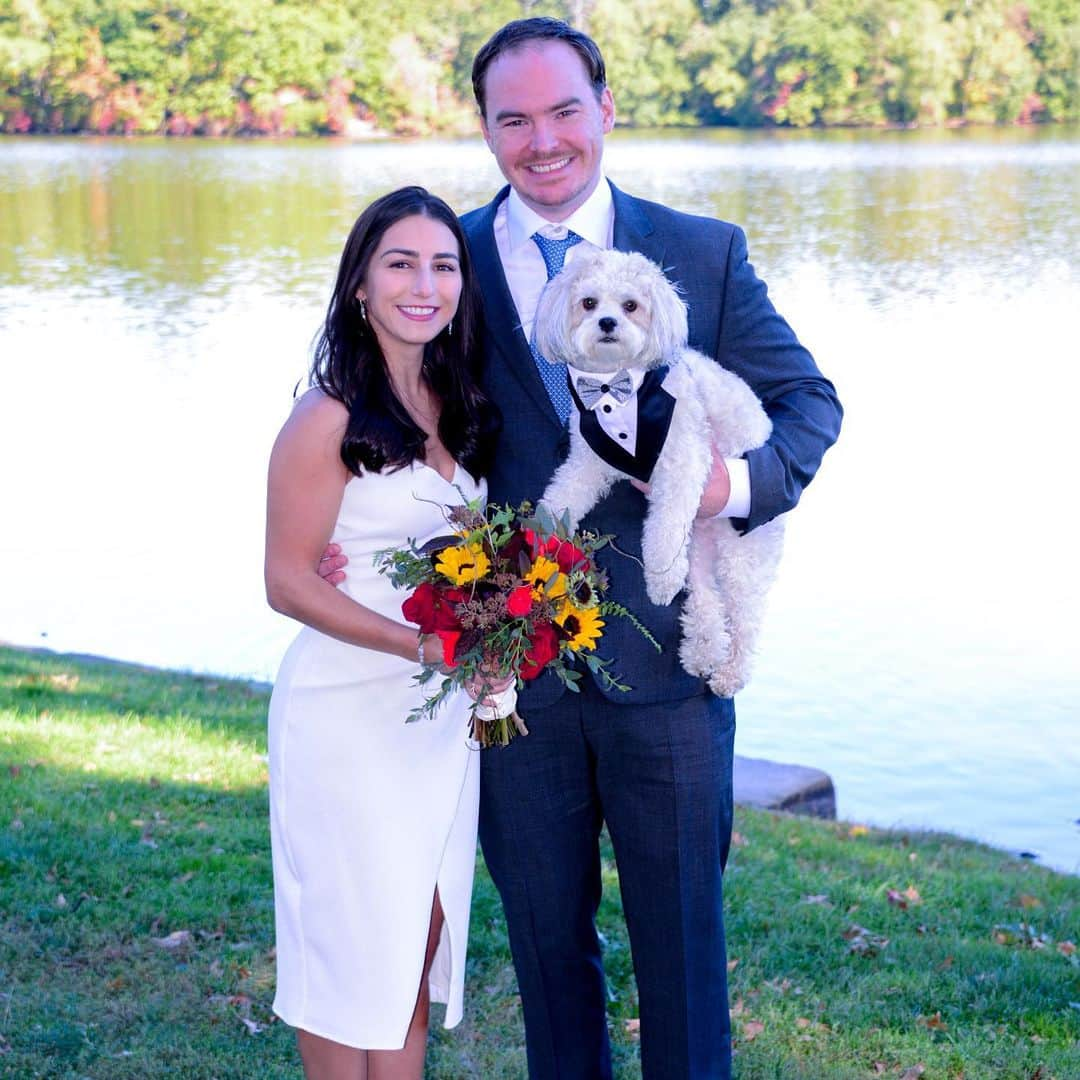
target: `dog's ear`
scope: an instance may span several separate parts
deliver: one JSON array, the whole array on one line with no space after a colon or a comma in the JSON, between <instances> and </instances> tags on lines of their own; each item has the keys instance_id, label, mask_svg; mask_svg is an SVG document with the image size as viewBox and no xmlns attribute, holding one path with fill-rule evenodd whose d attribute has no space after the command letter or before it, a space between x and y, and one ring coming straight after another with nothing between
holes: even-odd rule
<instances>
[{"instance_id":1,"label":"dog's ear","mask_svg":"<svg viewBox=\"0 0 1080 1080\"><path fill-rule=\"evenodd\" d=\"M573 289L581 269L575 265L566 267L546 284L537 305L534 326L534 336L537 348L542 356L549 362L568 363L572 352L570 337L570 307Z\"/></svg>"},{"instance_id":2,"label":"dog's ear","mask_svg":"<svg viewBox=\"0 0 1080 1080\"><path fill-rule=\"evenodd\" d=\"M672 358L683 351L687 345L688 335L687 307L678 294L674 285L669 281L660 268L654 266L648 277L648 286L652 311L651 334L657 351L662 360Z\"/></svg>"}]
</instances>

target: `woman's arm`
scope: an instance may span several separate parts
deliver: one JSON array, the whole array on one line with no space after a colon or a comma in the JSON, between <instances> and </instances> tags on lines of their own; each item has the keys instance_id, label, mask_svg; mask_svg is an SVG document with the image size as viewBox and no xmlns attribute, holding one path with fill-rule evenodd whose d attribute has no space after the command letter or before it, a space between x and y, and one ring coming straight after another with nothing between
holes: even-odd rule
<instances>
[{"instance_id":1,"label":"woman's arm","mask_svg":"<svg viewBox=\"0 0 1080 1080\"><path fill-rule=\"evenodd\" d=\"M349 415L341 403L312 389L300 400L277 438L271 455L268 484L265 578L267 598L272 609L347 643L414 659L417 655L417 630L364 607L322 579L318 572L319 562L339 512L344 488L350 476L340 457L340 446ZM424 639L424 660L429 663L442 662L441 641L430 635Z\"/></svg>"}]
</instances>

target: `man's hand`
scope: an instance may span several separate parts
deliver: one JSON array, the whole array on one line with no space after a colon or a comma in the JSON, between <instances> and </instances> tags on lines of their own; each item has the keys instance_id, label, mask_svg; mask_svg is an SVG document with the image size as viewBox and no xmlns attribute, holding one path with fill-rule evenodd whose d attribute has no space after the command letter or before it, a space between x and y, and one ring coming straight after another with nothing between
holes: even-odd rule
<instances>
[{"instance_id":1,"label":"man's hand","mask_svg":"<svg viewBox=\"0 0 1080 1080\"><path fill-rule=\"evenodd\" d=\"M335 543L330 543L325 548L317 568L319 576L329 584L336 586L342 583L346 577L343 569L348 563L347 557L342 554L340 546Z\"/></svg>"},{"instance_id":2,"label":"man's hand","mask_svg":"<svg viewBox=\"0 0 1080 1080\"><path fill-rule=\"evenodd\" d=\"M696 517L703 519L710 518L720 513L727 505L731 492L729 472L723 457L718 454L715 445L712 449L712 461L711 472L703 491ZM630 477L631 484L646 495L650 493L650 485Z\"/></svg>"}]
</instances>

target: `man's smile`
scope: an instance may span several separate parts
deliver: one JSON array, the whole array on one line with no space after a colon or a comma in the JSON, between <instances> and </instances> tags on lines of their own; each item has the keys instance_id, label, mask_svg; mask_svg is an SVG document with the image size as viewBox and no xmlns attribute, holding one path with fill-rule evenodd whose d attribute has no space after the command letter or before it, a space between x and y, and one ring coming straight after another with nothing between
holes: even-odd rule
<instances>
[{"instance_id":1,"label":"man's smile","mask_svg":"<svg viewBox=\"0 0 1080 1080\"><path fill-rule=\"evenodd\" d=\"M525 167L531 172L542 175L557 171L565 167L571 162L572 158L568 156L552 161L529 164Z\"/></svg>"}]
</instances>

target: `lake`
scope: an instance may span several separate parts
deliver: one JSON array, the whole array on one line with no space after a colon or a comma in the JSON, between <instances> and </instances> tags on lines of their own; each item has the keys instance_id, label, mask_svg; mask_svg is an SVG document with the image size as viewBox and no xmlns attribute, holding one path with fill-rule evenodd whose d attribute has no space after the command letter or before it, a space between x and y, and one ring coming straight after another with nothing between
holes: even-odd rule
<instances>
[{"instance_id":1,"label":"lake","mask_svg":"<svg viewBox=\"0 0 1080 1080\"><path fill-rule=\"evenodd\" d=\"M947 829L1080 872L1080 579L1075 552L1075 417L1080 385L1080 132L1075 127L932 132L615 133L606 151L607 173L627 191L743 224L754 263L778 305L837 386L847 411L843 436L790 520L782 574L772 597L754 683L738 699L740 753L819 766L834 777L841 816L866 823ZM0 138L0 447L4 524L0 532L0 640L202 671L270 679L295 627L265 607L261 578L266 460L323 311L342 244L353 219L368 199L398 184L420 181L463 209L485 202L501 180L481 141L265 142Z\"/></svg>"}]
</instances>

